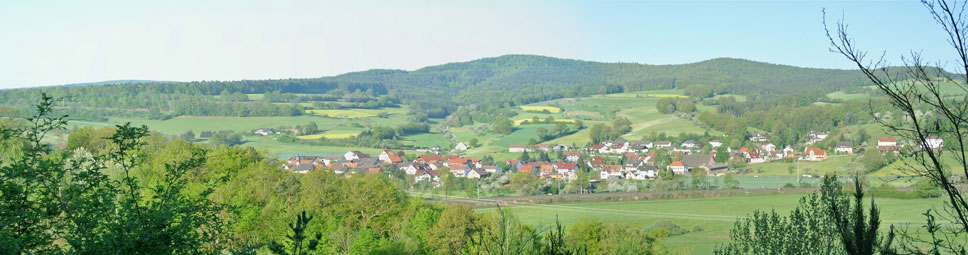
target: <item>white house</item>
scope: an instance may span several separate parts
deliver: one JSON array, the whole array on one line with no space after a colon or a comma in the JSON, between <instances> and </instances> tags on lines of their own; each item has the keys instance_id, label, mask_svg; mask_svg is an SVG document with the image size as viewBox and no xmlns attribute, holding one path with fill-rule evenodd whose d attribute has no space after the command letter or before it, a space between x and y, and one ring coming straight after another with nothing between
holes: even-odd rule
<instances>
[{"instance_id":1,"label":"white house","mask_svg":"<svg viewBox=\"0 0 968 255\"><path fill-rule=\"evenodd\" d=\"M784 156L791 153L794 153L795 151L792 146L788 145L781 151L783 152Z\"/></svg>"},{"instance_id":2,"label":"white house","mask_svg":"<svg viewBox=\"0 0 968 255\"><path fill-rule=\"evenodd\" d=\"M774 144L770 143L769 143L762 146L760 147L764 150L768 152L772 151L776 151L777 148Z\"/></svg>"},{"instance_id":3,"label":"white house","mask_svg":"<svg viewBox=\"0 0 968 255\"><path fill-rule=\"evenodd\" d=\"M827 152L822 149L814 147L809 147L805 148L805 155L802 160L815 161L821 161L825 159L826 157L826 153Z\"/></svg>"},{"instance_id":4,"label":"white house","mask_svg":"<svg viewBox=\"0 0 968 255\"><path fill-rule=\"evenodd\" d=\"M390 150L383 150L379 155L378 157L379 161L384 162L389 162L391 161L390 157L393 156L394 156L392 151Z\"/></svg>"},{"instance_id":5,"label":"white house","mask_svg":"<svg viewBox=\"0 0 968 255\"><path fill-rule=\"evenodd\" d=\"M532 151L526 146L522 145L511 145L508 147L508 151L512 153L520 153L528 151L528 152Z\"/></svg>"},{"instance_id":6,"label":"white house","mask_svg":"<svg viewBox=\"0 0 968 255\"><path fill-rule=\"evenodd\" d=\"M698 142L697 142L693 140L687 140L681 144L681 147L686 148L693 149L698 147Z\"/></svg>"},{"instance_id":7,"label":"white house","mask_svg":"<svg viewBox=\"0 0 968 255\"><path fill-rule=\"evenodd\" d=\"M716 148L721 147L723 143L719 140L711 140L713 141L709 141L709 145L710 144L712 148Z\"/></svg>"},{"instance_id":8,"label":"white house","mask_svg":"<svg viewBox=\"0 0 968 255\"><path fill-rule=\"evenodd\" d=\"M657 171L658 169L653 166L649 165L643 165L638 168L634 171L632 173L630 176L631 179L640 180L652 179L656 177L657 177Z\"/></svg>"},{"instance_id":9,"label":"white house","mask_svg":"<svg viewBox=\"0 0 968 255\"><path fill-rule=\"evenodd\" d=\"M835 152L838 153L853 154L853 144L850 142L838 142L836 149L835 147Z\"/></svg>"},{"instance_id":10,"label":"white house","mask_svg":"<svg viewBox=\"0 0 968 255\"><path fill-rule=\"evenodd\" d=\"M420 170L422 171L418 171L415 175L415 181L419 182L422 181L427 181L429 182L434 181L438 181L439 179L438 172L434 170L426 171Z\"/></svg>"},{"instance_id":11,"label":"white house","mask_svg":"<svg viewBox=\"0 0 968 255\"><path fill-rule=\"evenodd\" d=\"M565 161L572 162L577 162L580 158L581 153L579 152L564 152L563 154L565 157Z\"/></svg>"},{"instance_id":12,"label":"white house","mask_svg":"<svg viewBox=\"0 0 968 255\"><path fill-rule=\"evenodd\" d=\"M895 138L879 138L878 141L878 146L897 146L897 139Z\"/></svg>"},{"instance_id":13,"label":"white house","mask_svg":"<svg viewBox=\"0 0 968 255\"><path fill-rule=\"evenodd\" d=\"M483 170L476 169L474 170L467 171L466 178L475 179L479 179L483 177L486 177L491 173Z\"/></svg>"},{"instance_id":14,"label":"white house","mask_svg":"<svg viewBox=\"0 0 968 255\"><path fill-rule=\"evenodd\" d=\"M612 177L617 178L623 178L625 177L623 172L622 171L622 167L619 165L607 165L601 170L600 175L601 179L607 179Z\"/></svg>"},{"instance_id":15,"label":"white house","mask_svg":"<svg viewBox=\"0 0 968 255\"><path fill-rule=\"evenodd\" d=\"M939 149L943 147L943 140L941 137L937 136L930 136L925 139L926 144L932 149Z\"/></svg>"},{"instance_id":16,"label":"white house","mask_svg":"<svg viewBox=\"0 0 968 255\"><path fill-rule=\"evenodd\" d=\"M769 139L765 136L759 133L755 133L748 138L750 141L757 142L767 142L768 140Z\"/></svg>"},{"instance_id":17,"label":"white house","mask_svg":"<svg viewBox=\"0 0 968 255\"><path fill-rule=\"evenodd\" d=\"M274 134L274 131L270 129L266 128L259 128L254 131L255 134L262 135L264 136Z\"/></svg>"},{"instance_id":18,"label":"white house","mask_svg":"<svg viewBox=\"0 0 968 255\"><path fill-rule=\"evenodd\" d=\"M484 166L480 168L487 172L492 173L498 172L502 172L502 169L498 166Z\"/></svg>"},{"instance_id":19,"label":"white house","mask_svg":"<svg viewBox=\"0 0 968 255\"><path fill-rule=\"evenodd\" d=\"M685 166L682 162L678 161L674 161L667 166L667 169L672 171L673 173L678 174L683 174L687 172L687 170Z\"/></svg>"},{"instance_id":20,"label":"white house","mask_svg":"<svg viewBox=\"0 0 968 255\"><path fill-rule=\"evenodd\" d=\"M469 148L466 144L462 142L458 142L455 146L453 150L456 151L464 151L468 149Z\"/></svg>"},{"instance_id":21,"label":"white house","mask_svg":"<svg viewBox=\"0 0 968 255\"><path fill-rule=\"evenodd\" d=\"M367 155L359 151L349 151L344 154L344 156L345 160L349 161L358 160L362 158L366 158L370 156Z\"/></svg>"}]
</instances>

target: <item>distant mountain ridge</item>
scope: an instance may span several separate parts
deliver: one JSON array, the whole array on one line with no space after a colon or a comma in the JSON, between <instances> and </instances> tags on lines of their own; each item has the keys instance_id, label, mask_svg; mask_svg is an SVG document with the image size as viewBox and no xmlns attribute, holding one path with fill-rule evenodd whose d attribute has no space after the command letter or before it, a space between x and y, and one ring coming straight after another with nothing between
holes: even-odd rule
<instances>
[{"instance_id":1,"label":"distant mountain ridge","mask_svg":"<svg viewBox=\"0 0 968 255\"><path fill-rule=\"evenodd\" d=\"M430 112L432 116L442 116L462 105L517 105L558 98L633 91L663 89L686 89L697 86L720 93L773 95L809 92L830 92L847 87L868 85L868 81L859 71L800 67L773 64L733 58L718 58L688 64L656 65L629 63L609 63L531 55L506 55L469 61L450 63L426 67L411 71L375 69L326 77L302 79L172 82L128 80L78 84L67 87L17 89L0 91L0 104L25 104L29 94L44 91L64 96L78 105L109 104L113 101L125 102L127 107L152 107L151 102L161 108L171 95L216 95L223 92L252 94L278 91L284 93L323 93L335 89L351 92L357 90L398 98L418 111Z\"/></svg>"}]
</instances>

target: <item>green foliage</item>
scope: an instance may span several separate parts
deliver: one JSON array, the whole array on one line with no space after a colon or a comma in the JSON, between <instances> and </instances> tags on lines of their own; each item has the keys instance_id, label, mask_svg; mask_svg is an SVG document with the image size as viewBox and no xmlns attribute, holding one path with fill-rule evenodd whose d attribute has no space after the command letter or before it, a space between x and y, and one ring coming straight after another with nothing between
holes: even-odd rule
<instances>
[{"instance_id":1,"label":"green foliage","mask_svg":"<svg viewBox=\"0 0 968 255\"><path fill-rule=\"evenodd\" d=\"M883 239L879 238L877 230L880 224L878 207L871 200L871 210L865 215L863 207L863 190L859 182L855 182L853 194L854 202L853 206L835 176L824 176L820 194L812 194L802 198L796 208L787 216L782 216L773 211L769 213L757 211L752 215L735 223L734 227L730 232L730 242L716 249L715 254L895 254L891 247L894 234L893 230ZM831 240L831 235L837 238Z\"/></svg>"},{"instance_id":2,"label":"green foliage","mask_svg":"<svg viewBox=\"0 0 968 255\"><path fill-rule=\"evenodd\" d=\"M132 175L132 171L145 167L142 155L148 128L122 125L110 136L111 148L107 153L96 155L84 152L82 147L74 151L81 152L68 158L54 154L41 141L46 133L60 128L65 124L64 117L52 117L52 99L45 95L37 108L37 115L26 119L32 125L25 129L3 129L4 139L19 137L32 144L26 154L12 162L4 162L0 168L0 215L0 247L5 247L5 253L106 253L129 254L193 254L214 253L222 249L222 244L215 241L222 239L224 225L218 214L225 209L222 205L208 199L215 186L223 180L214 180L189 192L188 174L205 165L205 150L191 150L188 159L164 164L158 181L147 183ZM104 173L109 166L120 169L120 175L114 179Z\"/></svg>"},{"instance_id":3,"label":"green foliage","mask_svg":"<svg viewBox=\"0 0 968 255\"><path fill-rule=\"evenodd\" d=\"M670 221L659 221L654 224L650 229L661 231L667 236L674 236L683 235L689 233L690 231Z\"/></svg>"},{"instance_id":4,"label":"green foliage","mask_svg":"<svg viewBox=\"0 0 968 255\"><path fill-rule=\"evenodd\" d=\"M867 149L863 155L857 159L864 167L867 173L876 171L884 167L887 163L884 156L876 149Z\"/></svg>"},{"instance_id":5,"label":"green foliage","mask_svg":"<svg viewBox=\"0 0 968 255\"><path fill-rule=\"evenodd\" d=\"M273 253L284 255L305 255L316 250L322 237L322 233L316 233L315 237L310 237L306 235L306 229L309 223L313 218L312 216L308 216L304 210L299 216L298 214L295 222L289 224L289 228L293 233L286 235L286 244L281 244L274 241L270 243L269 248Z\"/></svg>"},{"instance_id":6,"label":"green foliage","mask_svg":"<svg viewBox=\"0 0 968 255\"><path fill-rule=\"evenodd\" d=\"M243 140L241 135L237 133L233 132L217 132L212 135L208 142L214 145L225 145L229 146L242 144Z\"/></svg>"},{"instance_id":7,"label":"green foliage","mask_svg":"<svg viewBox=\"0 0 968 255\"><path fill-rule=\"evenodd\" d=\"M509 119L505 118L505 119L500 120L492 124L491 130L499 134L506 135L510 134L513 130L513 122Z\"/></svg>"},{"instance_id":8,"label":"green foliage","mask_svg":"<svg viewBox=\"0 0 968 255\"><path fill-rule=\"evenodd\" d=\"M728 162L730 158L730 154L727 150L727 146L724 145L719 147L716 150L714 161L717 163L724 163Z\"/></svg>"}]
</instances>

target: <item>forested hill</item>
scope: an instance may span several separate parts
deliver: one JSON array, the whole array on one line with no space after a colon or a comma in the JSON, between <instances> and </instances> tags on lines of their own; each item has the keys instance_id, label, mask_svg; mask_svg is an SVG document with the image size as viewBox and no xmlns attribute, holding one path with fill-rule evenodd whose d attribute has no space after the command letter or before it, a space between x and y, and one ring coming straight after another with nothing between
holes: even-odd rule
<instances>
[{"instance_id":1,"label":"forested hill","mask_svg":"<svg viewBox=\"0 0 968 255\"><path fill-rule=\"evenodd\" d=\"M775 94L801 92L805 90L819 90L830 91L843 87L867 84L860 72L844 70L804 68L727 58L719 58L696 63L676 65L652 65L621 63L606 63L575 60L529 55L507 55L499 57L427 67L410 72L393 70L374 70L347 74L322 79L333 81L373 83L385 84L389 90L411 97L419 98L426 90L446 90L452 93L464 92L465 96L479 97L481 92L504 94L526 101L528 97L558 97L576 94L598 94L621 91L681 88L697 85L713 86L718 91L742 94Z\"/></svg>"},{"instance_id":2,"label":"forested hill","mask_svg":"<svg viewBox=\"0 0 968 255\"><path fill-rule=\"evenodd\" d=\"M199 95L217 95L224 92L249 94L270 92L293 93L324 93L338 89L346 93L357 90L368 91L373 95L385 95L411 105L415 109L435 116L444 115L459 105L476 104L515 105L557 98L641 90L684 88L704 88L702 93L771 94L801 93L810 91L827 92L847 87L867 84L860 72L847 70L804 68L728 58L721 58L681 65L654 65L623 63L606 63L527 55L507 55L498 57L427 67L412 71L390 70L372 70L329 77L305 79L175 82L150 82L146 83L4 90L0 91L0 105L28 105L36 96L26 95L46 91L65 100L65 104L94 107L153 108L169 109L174 100L204 101ZM289 112L288 108L276 110Z\"/></svg>"}]
</instances>

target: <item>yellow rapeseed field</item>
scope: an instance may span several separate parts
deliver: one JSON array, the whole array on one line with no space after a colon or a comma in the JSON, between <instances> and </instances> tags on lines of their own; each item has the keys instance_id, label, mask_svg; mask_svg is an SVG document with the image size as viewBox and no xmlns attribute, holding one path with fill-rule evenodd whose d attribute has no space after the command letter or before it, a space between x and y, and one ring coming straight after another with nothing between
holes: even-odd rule
<instances>
[{"instance_id":1,"label":"yellow rapeseed field","mask_svg":"<svg viewBox=\"0 0 968 255\"><path fill-rule=\"evenodd\" d=\"M547 110L552 113L557 113L561 111L561 109L557 107L549 106L520 106L521 109L528 111L535 111L540 112L546 110Z\"/></svg>"},{"instance_id":2,"label":"yellow rapeseed field","mask_svg":"<svg viewBox=\"0 0 968 255\"><path fill-rule=\"evenodd\" d=\"M297 138L302 139L313 139L324 138L322 137L329 139L337 139L348 138L356 135L357 134L344 133L342 134L319 134L309 135L297 136Z\"/></svg>"}]
</instances>

